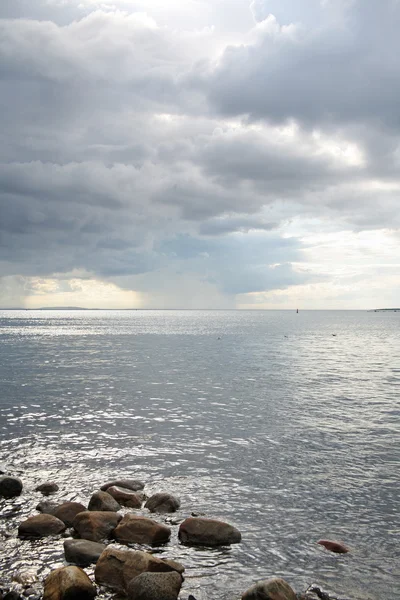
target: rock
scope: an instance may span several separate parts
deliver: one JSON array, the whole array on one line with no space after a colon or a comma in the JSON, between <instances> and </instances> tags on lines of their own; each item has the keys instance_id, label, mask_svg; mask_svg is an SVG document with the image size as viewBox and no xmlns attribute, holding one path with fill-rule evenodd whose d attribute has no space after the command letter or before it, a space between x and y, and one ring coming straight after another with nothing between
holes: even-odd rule
<instances>
[{"instance_id":1,"label":"rock","mask_svg":"<svg viewBox=\"0 0 400 600\"><path fill-rule=\"evenodd\" d=\"M239 530L227 523L212 519L200 518L196 518L188 517L180 526L178 536L182 543L190 545L205 545L209 546L220 545L226 545L241 542L241 534Z\"/></svg>"},{"instance_id":2,"label":"rock","mask_svg":"<svg viewBox=\"0 0 400 600\"><path fill-rule=\"evenodd\" d=\"M11 591L10 591L4 595L3 600L21 600L21 596L20 595L17 591L13 590Z\"/></svg>"},{"instance_id":3,"label":"rock","mask_svg":"<svg viewBox=\"0 0 400 600\"><path fill-rule=\"evenodd\" d=\"M185 567L180 563L179 562L172 559L163 559L163 562L170 566L174 571L176 571L181 574L185 571Z\"/></svg>"},{"instance_id":4,"label":"rock","mask_svg":"<svg viewBox=\"0 0 400 600\"><path fill-rule=\"evenodd\" d=\"M174 512L179 509L180 505L180 501L173 496L167 493L157 493L146 501L145 508L149 508L150 512L164 513Z\"/></svg>"},{"instance_id":5,"label":"rock","mask_svg":"<svg viewBox=\"0 0 400 600\"><path fill-rule=\"evenodd\" d=\"M96 593L96 589L84 571L78 567L74 566L68 566L59 568L51 572L44 581L44 589L43 600L89 600L95 597Z\"/></svg>"},{"instance_id":6,"label":"rock","mask_svg":"<svg viewBox=\"0 0 400 600\"><path fill-rule=\"evenodd\" d=\"M257 583L248 589L242 596L242 600L297 600L297 596L287 582L280 578L272 578Z\"/></svg>"},{"instance_id":7,"label":"rock","mask_svg":"<svg viewBox=\"0 0 400 600\"><path fill-rule=\"evenodd\" d=\"M171 563L158 558L151 554L143 551L123 550L110 546L101 555L95 567L95 578L97 583L113 589L120 592L125 592L128 585L131 580L144 572L164 572L179 571L171 565ZM185 568L177 562L181 573Z\"/></svg>"},{"instance_id":8,"label":"rock","mask_svg":"<svg viewBox=\"0 0 400 600\"><path fill-rule=\"evenodd\" d=\"M85 511L76 515L73 524L74 529L77 531L81 538L97 542L99 542L109 537L118 524L121 519L121 515L107 511Z\"/></svg>"},{"instance_id":9,"label":"rock","mask_svg":"<svg viewBox=\"0 0 400 600\"><path fill-rule=\"evenodd\" d=\"M0 466L0 475L7 474L8 470L7 471L6 465L1 463Z\"/></svg>"},{"instance_id":10,"label":"rock","mask_svg":"<svg viewBox=\"0 0 400 600\"><path fill-rule=\"evenodd\" d=\"M66 561L77 565L83 567L97 562L100 556L106 547L104 544L83 539L69 539L64 541L64 550Z\"/></svg>"},{"instance_id":11,"label":"rock","mask_svg":"<svg viewBox=\"0 0 400 600\"><path fill-rule=\"evenodd\" d=\"M345 546L342 542L326 540L320 540L316 543L323 546L328 550L335 553L341 553L341 554L350 552L349 548Z\"/></svg>"},{"instance_id":12,"label":"rock","mask_svg":"<svg viewBox=\"0 0 400 600\"><path fill-rule=\"evenodd\" d=\"M148 544L163 544L169 540L171 533L170 528L165 525L160 524L146 517L128 514L123 517L121 521L114 531L114 537L118 542L127 544L131 543Z\"/></svg>"},{"instance_id":13,"label":"rock","mask_svg":"<svg viewBox=\"0 0 400 600\"><path fill-rule=\"evenodd\" d=\"M60 505L56 503L44 500L44 501L39 502L37 506L36 505L36 510L44 514L51 514L53 515L54 513Z\"/></svg>"},{"instance_id":14,"label":"rock","mask_svg":"<svg viewBox=\"0 0 400 600\"><path fill-rule=\"evenodd\" d=\"M131 580L127 588L127 595L129 600L177 600L182 583L182 578L180 574L176 572L164 573L159 573L145 572Z\"/></svg>"},{"instance_id":15,"label":"rock","mask_svg":"<svg viewBox=\"0 0 400 600\"><path fill-rule=\"evenodd\" d=\"M48 495L54 493L59 490L59 486L56 483L52 482L46 482L34 488L36 489L34 490L40 492L44 495Z\"/></svg>"},{"instance_id":16,"label":"rock","mask_svg":"<svg viewBox=\"0 0 400 600\"><path fill-rule=\"evenodd\" d=\"M65 530L66 526L61 520L52 515L46 514L40 514L29 518L21 523L18 528L18 535L21 537L44 537L58 534Z\"/></svg>"},{"instance_id":17,"label":"rock","mask_svg":"<svg viewBox=\"0 0 400 600\"><path fill-rule=\"evenodd\" d=\"M67 527L72 527L76 515L82 512L86 511L86 507L82 504L77 502L66 502L57 506L52 514L64 522Z\"/></svg>"},{"instance_id":18,"label":"rock","mask_svg":"<svg viewBox=\"0 0 400 600\"><path fill-rule=\"evenodd\" d=\"M9 498L15 497L20 495L22 491L23 487L22 481L19 478L11 476L4 475L0 477L0 497Z\"/></svg>"},{"instance_id":19,"label":"rock","mask_svg":"<svg viewBox=\"0 0 400 600\"><path fill-rule=\"evenodd\" d=\"M126 479L119 480L114 480L107 483L99 488L103 491L107 491L108 488L114 486L120 487L134 491L142 490L144 487L144 483L140 481L136 480Z\"/></svg>"},{"instance_id":20,"label":"rock","mask_svg":"<svg viewBox=\"0 0 400 600\"><path fill-rule=\"evenodd\" d=\"M116 486L112 486L107 489L107 494L111 495L119 504L127 507L134 508L140 508L142 504L145 495L141 492L135 492L131 490L124 488Z\"/></svg>"},{"instance_id":21,"label":"rock","mask_svg":"<svg viewBox=\"0 0 400 600\"><path fill-rule=\"evenodd\" d=\"M117 512L121 508L117 501L109 494L104 491L98 491L93 494L89 502L88 509L90 511L102 511Z\"/></svg>"}]
</instances>

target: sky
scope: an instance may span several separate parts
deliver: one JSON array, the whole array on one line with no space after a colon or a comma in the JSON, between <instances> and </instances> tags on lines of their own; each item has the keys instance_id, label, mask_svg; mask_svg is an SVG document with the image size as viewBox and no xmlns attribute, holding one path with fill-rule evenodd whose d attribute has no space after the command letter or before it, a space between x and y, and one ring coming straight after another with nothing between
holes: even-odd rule
<instances>
[{"instance_id":1,"label":"sky","mask_svg":"<svg viewBox=\"0 0 400 600\"><path fill-rule=\"evenodd\" d=\"M0 0L0 307L77 306L99 308L365 309L400 306L400 70L400 0L55 0Z\"/></svg>"}]
</instances>

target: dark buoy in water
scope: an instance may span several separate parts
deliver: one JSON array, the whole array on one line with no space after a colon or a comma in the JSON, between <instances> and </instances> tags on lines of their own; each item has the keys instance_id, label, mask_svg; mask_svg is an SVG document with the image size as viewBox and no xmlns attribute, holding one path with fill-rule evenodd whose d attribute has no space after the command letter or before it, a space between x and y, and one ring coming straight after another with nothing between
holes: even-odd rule
<instances>
[{"instance_id":1,"label":"dark buoy in water","mask_svg":"<svg viewBox=\"0 0 400 600\"><path fill-rule=\"evenodd\" d=\"M296 312L298 315L299 311L298 308L297 308Z\"/></svg>"}]
</instances>

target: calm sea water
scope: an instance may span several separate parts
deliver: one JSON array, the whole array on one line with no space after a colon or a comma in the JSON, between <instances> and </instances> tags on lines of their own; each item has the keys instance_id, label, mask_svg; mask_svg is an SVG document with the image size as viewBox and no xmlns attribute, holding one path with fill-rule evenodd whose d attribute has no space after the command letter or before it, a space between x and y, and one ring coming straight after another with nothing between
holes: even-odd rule
<instances>
[{"instance_id":1,"label":"calm sea water","mask_svg":"<svg viewBox=\"0 0 400 600\"><path fill-rule=\"evenodd\" d=\"M399 479L400 313L340 312L133 311L0 311L0 461L25 481L25 493L11 505L19 511L10 518L10 502L0 501L0 531L13 533L20 520L31 514L41 497L33 488L45 480L56 480L61 487L55 499L87 500L99 485L115 475L144 479L147 492L168 491L180 496L182 505L176 519L183 519L193 511L229 521L242 531L242 544L222 549L188 549L177 543L177 525L173 525L172 543L158 551L159 555L177 558L187 566L182 598L190 592L199 598L234 599L257 579L281 575L299 592L315 582L336 596L355 600L400 598L400 566ZM5 578L28 563L42 576L63 561L62 540L31 542L1 538L0 570ZM351 555L333 555L316 544L319 538L340 539L352 549Z\"/></svg>"}]
</instances>

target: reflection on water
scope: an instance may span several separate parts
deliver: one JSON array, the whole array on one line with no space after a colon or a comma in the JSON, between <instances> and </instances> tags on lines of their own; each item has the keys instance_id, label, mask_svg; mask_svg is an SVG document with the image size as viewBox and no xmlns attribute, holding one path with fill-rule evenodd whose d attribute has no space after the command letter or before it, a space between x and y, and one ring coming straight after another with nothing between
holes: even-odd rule
<instances>
[{"instance_id":1,"label":"reflection on water","mask_svg":"<svg viewBox=\"0 0 400 600\"><path fill-rule=\"evenodd\" d=\"M93 491L107 479L122 475L145 480L147 492L170 491L182 499L177 521L193 511L228 520L242 531L243 543L224 549L192 549L180 546L177 539L178 524L172 524L173 538L159 553L182 561L187 567L184 591L200 598L233 599L260 577L283 576L299 591L315 581L336 595L353 600L395 598L400 592L398 501L398 433L400 368L399 361L399 314L344 312L300 312L126 311L5 311L0 313L0 461L25 480L25 493L13 502L0 501L0 532L14 532L20 520L33 513L41 495L33 491L37 484L52 479L61 485L55 499L87 501ZM6 548L0 557L0 571L9 572L28 562L40 570L40 576L63 561L62 540L21 541L11 537L4 540L0 542ZM341 539L353 549L351 555L332 555L314 543L321 538Z\"/></svg>"}]
</instances>

